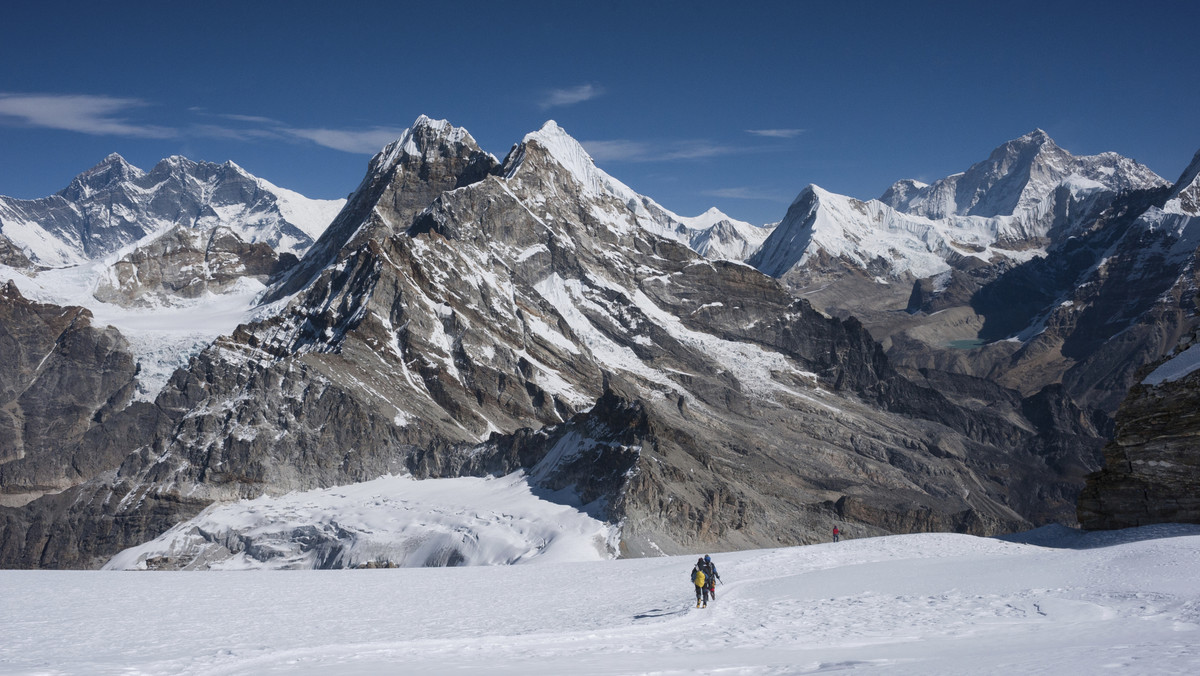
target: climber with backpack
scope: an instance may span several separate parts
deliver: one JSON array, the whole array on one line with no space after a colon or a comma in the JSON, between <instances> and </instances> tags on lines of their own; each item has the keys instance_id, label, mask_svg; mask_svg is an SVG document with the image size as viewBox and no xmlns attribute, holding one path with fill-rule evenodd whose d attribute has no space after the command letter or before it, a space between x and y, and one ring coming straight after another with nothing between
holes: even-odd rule
<instances>
[{"instance_id":1,"label":"climber with backpack","mask_svg":"<svg viewBox=\"0 0 1200 676\"><path fill-rule=\"evenodd\" d=\"M699 558L691 573L691 580L695 588L697 608L706 607L708 601L709 593L707 577L707 567L703 558Z\"/></svg>"},{"instance_id":2,"label":"climber with backpack","mask_svg":"<svg viewBox=\"0 0 1200 676\"><path fill-rule=\"evenodd\" d=\"M715 565L712 561L710 555L704 555L703 560L705 567L706 583L710 598L715 601L715 589L716 583L720 578Z\"/></svg>"}]
</instances>

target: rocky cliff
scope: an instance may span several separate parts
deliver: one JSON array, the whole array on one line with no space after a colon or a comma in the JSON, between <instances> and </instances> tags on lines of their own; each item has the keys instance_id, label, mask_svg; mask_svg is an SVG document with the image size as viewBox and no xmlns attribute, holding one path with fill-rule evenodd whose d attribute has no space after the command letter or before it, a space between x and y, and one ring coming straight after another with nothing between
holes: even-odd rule
<instances>
[{"instance_id":1,"label":"rocky cliff","mask_svg":"<svg viewBox=\"0 0 1200 676\"><path fill-rule=\"evenodd\" d=\"M125 341L115 329L93 327L90 313L84 308L41 304L26 299L11 281L0 288L0 383L0 505L18 505L78 483L114 466L125 454L113 444L96 444L90 434L127 406L133 394L137 367Z\"/></svg>"},{"instance_id":2,"label":"rocky cliff","mask_svg":"<svg viewBox=\"0 0 1200 676\"><path fill-rule=\"evenodd\" d=\"M1116 437L1104 449L1105 467L1089 477L1079 501L1078 518L1085 529L1116 529L1158 523L1200 523L1200 372L1194 371L1181 378L1134 386L1116 415Z\"/></svg>"}]
</instances>

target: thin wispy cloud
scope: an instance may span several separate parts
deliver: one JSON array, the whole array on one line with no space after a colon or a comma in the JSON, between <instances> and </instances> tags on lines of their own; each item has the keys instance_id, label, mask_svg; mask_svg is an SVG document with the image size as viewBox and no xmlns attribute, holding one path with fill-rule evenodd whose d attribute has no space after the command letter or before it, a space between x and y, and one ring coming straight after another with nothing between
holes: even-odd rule
<instances>
[{"instance_id":1,"label":"thin wispy cloud","mask_svg":"<svg viewBox=\"0 0 1200 676\"><path fill-rule=\"evenodd\" d=\"M278 125L284 125L280 121L270 118L261 116L234 114L218 114L217 117L235 121L263 124Z\"/></svg>"},{"instance_id":2,"label":"thin wispy cloud","mask_svg":"<svg viewBox=\"0 0 1200 676\"><path fill-rule=\"evenodd\" d=\"M764 189L751 187L732 187L720 189L702 191L702 195L720 198L783 202L788 202L790 198L779 193Z\"/></svg>"},{"instance_id":3,"label":"thin wispy cloud","mask_svg":"<svg viewBox=\"0 0 1200 676\"><path fill-rule=\"evenodd\" d=\"M128 116L131 111L147 107L148 103L139 99L114 97L99 95L77 95L10 93L0 92L0 122L7 120L35 127L63 130L92 135L101 135L164 139L179 136L178 130L168 127L131 121Z\"/></svg>"},{"instance_id":4,"label":"thin wispy cloud","mask_svg":"<svg viewBox=\"0 0 1200 676\"><path fill-rule=\"evenodd\" d=\"M293 140L282 132L276 129L255 127L243 128L211 124L194 124L186 127L181 132L182 136L194 138L206 138L237 141L287 140Z\"/></svg>"},{"instance_id":5,"label":"thin wispy cloud","mask_svg":"<svg viewBox=\"0 0 1200 676\"><path fill-rule=\"evenodd\" d=\"M637 141L619 139L611 140L580 141L582 145L595 162L618 161L649 161L653 159L654 152L651 144Z\"/></svg>"},{"instance_id":6,"label":"thin wispy cloud","mask_svg":"<svg viewBox=\"0 0 1200 676\"><path fill-rule=\"evenodd\" d=\"M203 107L193 106L186 110L202 119L196 123L173 126L145 123L136 120L135 113L155 106L141 99L87 94L57 94L0 92L0 123L60 130L92 135L159 139L206 138L239 141L311 142L323 147L356 154L373 154L402 135L405 130L397 127L377 126L361 129L297 128L275 119L263 116L212 112Z\"/></svg>"},{"instance_id":7,"label":"thin wispy cloud","mask_svg":"<svg viewBox=\"0 0 1200 676\"><path fill-rule=\"evenodd\" d=\"M748 133L757 136L771 138L782 138L787 139L794 138L804 133L806 129L788 129L750 129L744 130Z\"/></svg>"},{"instance_id":8,"label":"thin wispy cloud","mask_svg":"<svg viewBox=\"0 0 1200 676\"><path fill-rule=\"evenodd\" d=\"M576 104L596 98L604 94L603 88L592 84L586 84L575 87L551 90L547 92L539 104L543 110L555 107L567 106Z\"/></svg>"},{"instance_id":9,"label":"thin wispy cloud","mask_svg":"<svg viewBox=\"0 0 1200 676\"><path fill-rule=\"evenodd\" d=\"M306 139L324 147L351 153L373 154L402 135L406 129L391 127L374 127L364 130L312 129L282 128L282 132L298 138Z\"/></svg>"},{"instance_id":10,"label":"thin wispy cloud","mask_svg":"<svg viewBox=\"0 0 1200 676\"><path fill-rule=\"evenodd\" d=\"M699 159L737 154L748 152L748 148L732 146L701 140L676 142L663 156L663 160L692 159Z\"/></svg>"},{"instance_id":11,"label":"thin wispy cloud","mask_svg":"<svg viewBox=\"0 0 1200 676\"><path fill-rule=\"evenodd\" d=\"M727 145L705 140L684 140L651 142L622 139L612 140L602 140L580 141L583 146L596 162L654 162L701 159L752 152L756 149Z\"/></svg>"}]
</instances>

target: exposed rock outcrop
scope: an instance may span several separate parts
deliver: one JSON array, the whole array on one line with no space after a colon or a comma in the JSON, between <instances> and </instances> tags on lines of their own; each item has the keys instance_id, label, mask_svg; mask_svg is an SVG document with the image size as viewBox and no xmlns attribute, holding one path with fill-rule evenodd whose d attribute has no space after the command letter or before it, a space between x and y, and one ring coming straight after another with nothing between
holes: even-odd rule
<instances>
[{"instance_id":1,"label":"exposed rock outcrop","mask_svg":"<svg viewBox=\"0 0 1200 676\"><path fill-rule=\"evenodd\" d=\"M12 281L0 287L0 380L0 504L20 505L48 492L56 492L113 467L128 452L108 446L92 446L89 432L105 423L128 404L134 390L137 367L124 340L116 330L93 327L88 310L32 302L23 297Z\"/></svg>"},{"instance_id":2,"label":"exposed rock outcrop","mask_svg":"<svg viewBox=\"0 0 1200 676\"><path fill-rule=\"evenodd\" d=\"M1085 529L1117 529L1159 523L1200 523L1200 371L1194 371L1185 377L1152 385L1140 384L1132 388L1116 415L1116 437L1104 449L1105 464L1102 470L1089 476L1078 506L1079 521Z\"/></svg>"}]
</instances>

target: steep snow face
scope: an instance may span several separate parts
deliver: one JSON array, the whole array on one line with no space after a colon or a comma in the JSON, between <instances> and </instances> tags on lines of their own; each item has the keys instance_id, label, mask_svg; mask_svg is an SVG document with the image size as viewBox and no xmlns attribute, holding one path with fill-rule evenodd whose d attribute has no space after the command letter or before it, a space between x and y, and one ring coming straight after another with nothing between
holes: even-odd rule
<instances>
[{"instance_id":1,"label":"steep snow face","mask_svg":"<svg viewBox=\"0 0 1200 676\"><path fill-rule=\"evenodd\" d=\"M1181 283L1190 287L1186 279L1186 273L1181 266L1191 266L1197 249L1200 245L1200 152L1198 152L1169 193L1161 207L1150 207L1138 219L1136 223L1146 233L1161 233L1171 240L1169 250L1165 251L1168 263L1177 268ZM1163 268L1160 261L1156 266Z\"/></svg>"},{"instance_id":2,"label":"steep snow face","mask_svg":"<svg viewBox=\"0 0 1200 676\"><path fill-rule=\"evenodd\" d=\"M875 275L897 277L907 274L921 279L950 270L948 259L955 256L973 256L987 262L997 257L1027 259L1033 252L1017 252L995 246L1004 234L1012 231L1013 219L1009 217L956 216L937 220L903 213L877 200L865 202L828 192L816 186L807 186L793 203L784 219L755 254L747 262L770 276L781 277L795 267L807 265L816 254L822 253Z\"/></svg>"},{"instance_id":3,"label":"steep snow face","mask_svg":"<svg viewBox=\"0 0 1200 676\"><path fill-rule=\"evenodd\" d=\"M1163 208L1167 212L1188 214L1194 216L1200 216L1200 152L1197 152L1190 163L1172 189L1167 203Z\"/></svg>"},{"instance_id":4,"label":"steep snow face","mask_svg":"<svg viewBox=\"0 0 1200 676\"><path fill-rule=\"evenodd\" d=\"M1165 382L1170 382L1180 380L1200 368L1200 343L1188 348L1156 368L1143 379L1142 383L1148 385L1159 385Z\"/></svg>"},{"instance_id":5,"label":"steep snow face","mask_svg":"<svg viewBox=\"0 0 1200 676\"><path fill-rule=\"evenodd\" d=\"M275 196L277 208L284 219L301 230L314 242L316 241L345 205L346 199L328 200L312 199L293 191L277 186L262 178L255 177L255 180L264 191ZM294 253L304 253L294 249Z\"/></svg>"},{"instance_id":6,"label":"steep snow face","mask_svg":"<svg viewBox=\"0 0 1200 676\"><path fill-rule=\"evenodd\" d=\"M550 119L540 129L525 136L523 143L535 142L544 147L557 162L570 173L590 196L605 196L610 195L632 206L640 202L640 196L631 189L598 168L583 146L554 121ZM513 166L514 172L520 166Z\"/></svg>"},{"instance_id":7,"label":"steep snow face","mask_svg":"<svg viewBox=\"0 0 1200 676\"><path fill-rule=\"evenodd\" d=\"M250 175L231 161L222 165L194 162L178 156L165 159L148 172L133 167L115 153L74 179L66 189L49 197L29 201L0 197L0 232L22 249L37 265L59 267L100 259L133 244L161 234L176 226L205 232L224 226L248 243L265 242L278 251L302 255L342 206L345 200L312 200Z\"/></svg>"}]
</instances>

